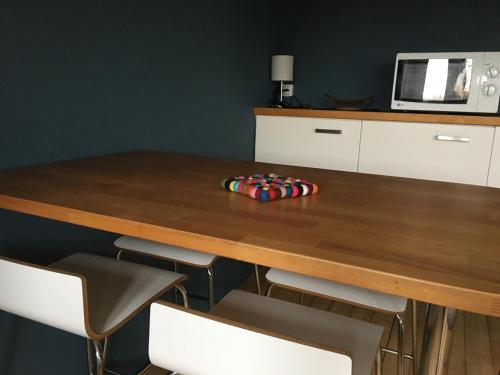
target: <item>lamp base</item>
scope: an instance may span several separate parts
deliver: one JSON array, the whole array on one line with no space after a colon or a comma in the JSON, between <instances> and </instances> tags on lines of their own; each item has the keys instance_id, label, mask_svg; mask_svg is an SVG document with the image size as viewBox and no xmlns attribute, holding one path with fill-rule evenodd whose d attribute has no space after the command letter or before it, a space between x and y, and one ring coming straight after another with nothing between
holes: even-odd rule
<instances>
[{"instance_id":1,"label":"lamp base","mask_svg":"<svg viewBox=\"0 0 500 375\"><path fill-rule=\"evenodd\" d=\"M276 87L273 92L273 96L269 103L270 108L271 107L278 108L283 108L289 106L283 100L283 81L279 81L279 86Z\"/></svg>"}]
</instances>

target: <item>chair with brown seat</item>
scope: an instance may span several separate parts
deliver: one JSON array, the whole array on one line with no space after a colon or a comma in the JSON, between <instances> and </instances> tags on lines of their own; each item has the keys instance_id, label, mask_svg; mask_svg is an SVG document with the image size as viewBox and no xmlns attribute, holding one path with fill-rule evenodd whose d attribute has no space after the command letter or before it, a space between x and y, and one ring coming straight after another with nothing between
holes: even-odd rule
<instances>
[{"instance_id":1,"label":"chair with brown seat","mask_svg":"<svg viewBox=\"0 0 500 375\"><path fill-rule=\"evenodd\" d=\"M122 236L114 241L114 245L118 248L117 259L121 259L125 252L152 257L171 262L173 262L175 273L177 270L178 263L197 268L205 269L208 276L208 301L210 310L214 308L215 301L214 292L214 273L213 266L219 257L215 255L185 248L128 236ZM257 288L258 294L262 294L259 270L259 266L254 264Z\"/></svg>"},{"instance_id":2,"label":"chair with brown seat","mask_svg":"<svg viewBox=\"0 0 500 375\"><path fill-rule=\"evenodd\" d=\"M46 267L0 257L0 309L86 338L89 363L89 373L103 375L106 358L107 338L141 311L149 306L151 302L173 287L178 288L184 297L184 303L187 307L186 294L181 282L186 279L185 275L100 256L82 253L78 253L62 259ZM92 345L95 353L95 362L93 357Z\"/></svg>"},{"instance_id":3,"label":"chair with brown seat","mask_svg":"<svg viewBox=\"0 0 500 375\"><path fill-rule=\"evenodd\" d=\"M408 301L407 298L366 289L319 278L273 268L266 273L266 280L269 284L268 290L266 294L269 296L273 287L276 286L300 292L302 298L304 293L309 294L323 298L350 304L391 315L397 323L398 331L397 350L384 347L381 348L383 352L393 354L397 356L397 375L403 375L404 367L404 358L408 358L412 360L412 375L418 375L418 364L416 352L416 302L412 300L412 354L408 355L404 353L405 313Z\"/></svg>"},{"instance_id":4,"label":"chair with brown seat","mask_svg":"<svg viewBox=\"0 0 500 375\"><path fill-rule=\"evenodd\" d=\"M197 251L180 247L128 236L122 236L115 240L114 245L118 248L117 259L121 259L124 252L128 252L156 258L168 261L173 262L174 266L174 271L177 272L177 264L180 263L193 267L205 269L208 276L208 295L209 309L212 309L214 305L214 278L213 265L218 258L216 255Z\"/></svg>"},{"instance_id":5,"label":"chair with brown seat","mask_svg":"<svg viewBox=\"0 0 500 375\"><path fill-rule=\"evenodd\" d=\"M322 375L369 375L375 362L378 375L380 371L378 347L382 336L383 328L373 324L300 305L242 291L233 291L217 304L210 315L162 302L152 303L150 322L149 354L152 365L141 374L150 375L158 373L158 367L180 374L199 375L274 375L278 374L297 375L309 374Z\"/></svg>"}]
</instances>

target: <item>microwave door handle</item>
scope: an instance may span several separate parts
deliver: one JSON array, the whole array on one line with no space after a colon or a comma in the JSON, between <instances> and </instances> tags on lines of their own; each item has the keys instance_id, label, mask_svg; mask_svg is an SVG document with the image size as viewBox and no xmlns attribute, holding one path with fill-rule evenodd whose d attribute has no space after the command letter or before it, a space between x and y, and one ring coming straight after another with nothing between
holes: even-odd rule
<instances>
[{"instance_id":1,"label":"microwave door handle","mask_svg":"<svg viewBox=\"0 0 500 375\"><path fill-rule=\"evenodd\" d=\"M465 143L469 143L471 142L471 138L469 137L453 136L441 135L436 135L435 138L435 140L440 141L459 142Z\"/></svg>"}]
</instances>

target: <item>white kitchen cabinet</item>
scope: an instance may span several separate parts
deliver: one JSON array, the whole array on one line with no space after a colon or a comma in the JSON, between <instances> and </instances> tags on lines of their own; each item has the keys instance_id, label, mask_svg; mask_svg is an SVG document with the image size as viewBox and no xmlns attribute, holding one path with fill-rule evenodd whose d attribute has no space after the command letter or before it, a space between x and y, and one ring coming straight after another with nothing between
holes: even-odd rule
<instances>
[{"instance_id":1,"label":"white kitchen cabinet","mask_svg":"<svg viewBox=\"0 0 500 375\"><path fill-rule=\"evenodd\" d=\"M256 127L255 160L261 162L349 171L357 171L361 125L361 120L353 120L297 117L275 116L257 116Z\"/></svg>"},{"instance_id":2,"label":"white kitchen cabinet","mask_svg":"<svg viewBox=\"0 0 500 375\"><path fill-rule=\"evenodd\" d=\"M486 185L487 181L491 152L495 129L490 126L437 124L379 121L363 121L359 162L359 172L414 178L481 185ZM500 173L492 181L499 183Z\"/></svg>"},{"instance_id":3,"label":"white kitchen cabinet","mask_svg":"<svg viewBox=\"0 0 500 375\"><path fill-rule=\"evenodd\" d=\"M488 186L500 188L500 127L497 127L495 133L495 137L489 171Z\"/></svg>"}]
</instances>

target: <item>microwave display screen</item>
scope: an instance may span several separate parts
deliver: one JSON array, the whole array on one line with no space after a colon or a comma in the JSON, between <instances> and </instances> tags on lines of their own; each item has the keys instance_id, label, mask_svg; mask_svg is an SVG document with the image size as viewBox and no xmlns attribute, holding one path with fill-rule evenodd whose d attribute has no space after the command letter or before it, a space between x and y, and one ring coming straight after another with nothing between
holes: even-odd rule
<instances>
[{"instance_id":1,"label":"microwave display screen","mask_svg":"<svg viewBox=\"0 0 500 375\"><path fill-rule=\"evenodd\" d=\"M468 100L472 76L472 71L473 59L422 59L400 60L398 62L397 75L394 99L402 101L438 103L466 104Z\"/></svg>"}]
</instances>

